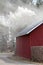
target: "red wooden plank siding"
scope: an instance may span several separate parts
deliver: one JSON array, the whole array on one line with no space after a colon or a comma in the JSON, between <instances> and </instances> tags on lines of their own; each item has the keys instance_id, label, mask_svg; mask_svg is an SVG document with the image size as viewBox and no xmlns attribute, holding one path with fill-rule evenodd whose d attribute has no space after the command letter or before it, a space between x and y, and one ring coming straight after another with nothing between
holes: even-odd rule
<instances>
[{"instance_id":1,"label":"red wooden plank siding","mask_svg":"<svg viewBox=\"0 0 43 65\"><path fill-rule=\"evenodd\" d=\"M19 56L27 58L31 58L31 47L34 46L43 46L43 24L41 25L31 32L30 34L21 36L16 38L16 54Z\"/></svg>"},{"instance_id":2,"label":"red wooden plank siding","mask_svg":"<svg viewBox=\"0 0 43 65\"><path fill-rule=\"evenodd\" d=\"M29 36L27 35L23 35L25 36L17 37L16 42L17 40L16 45L17 43L16 47L16 51L17 49L16 54L22 57L29 58L31 58L31 54L30 43L30 37L29 39L30 35Z\"/></svg>"},{"instance_id":3,"label":"red wooden plank siding","mask_svg":"<svg viewBox=\"0 0 43 65\"><path fill-rule=\"evenodd\" d=\"M32 32L30 33L31 45L32 46L43 46L43 24L41 25Z\"/></svg>"}]
</instances>

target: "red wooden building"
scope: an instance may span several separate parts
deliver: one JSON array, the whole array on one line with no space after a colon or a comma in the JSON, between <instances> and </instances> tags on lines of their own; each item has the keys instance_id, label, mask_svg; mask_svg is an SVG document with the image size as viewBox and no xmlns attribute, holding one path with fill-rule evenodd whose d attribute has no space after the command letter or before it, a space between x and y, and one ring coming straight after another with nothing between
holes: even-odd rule
<instances>
[{"instance_id":1,"label":"red wooden building","mask_svg":"<svg viewBox=\"0 0 43 65\"><path fill-rule=\"evenodd\" d=\"M19 34L16 38L16 55L22 57L28 58L31 59L31 58L39 60L39 59L42 60L43 60L43 22L39 22L39 23L33 25L29 27L27 28L29 29L25 28L20 34L21 34L19 37ZM23 33L23 34L22 35L22 33Z\"/></svg>"}]
</instances>

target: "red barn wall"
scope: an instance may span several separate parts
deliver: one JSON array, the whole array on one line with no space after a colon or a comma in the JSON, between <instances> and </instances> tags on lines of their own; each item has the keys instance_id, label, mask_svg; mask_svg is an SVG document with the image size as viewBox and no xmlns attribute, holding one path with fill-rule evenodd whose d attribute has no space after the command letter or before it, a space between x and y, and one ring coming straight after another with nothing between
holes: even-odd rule
<instances>
[{"instance_id":1,"label":"red barn wall","mask_svg":"<svg viewBox=\"0 0 43 65\"><path fill-rule=\"evenodd\" d=\"M24 35L16 38L16 55L21 56L21 57L30 58L32 57L36 58L36 57L38 58L41 57L43 54L42 55L40 54L41 51L40 51L40 48L43 50L43 47L40 47L40 46L43 46L43 24L38 27L29 34L28 35ZM37 50L39 50L37 51ZM40 56L38 57L38 56ZM38 51L39 51L39 52ZM40 55L39 54L40 54ZM41 56L40 55L41 55Z\"/></svg>"},{"instance_id":2,"label":"red barn wall","mask_svg":"<svg viewBox=\"0 0 43 65\"><path fill-rule=\"evenodd\" d=\"M43 61L43 24L41 25L32 32L30 33L30 37L31 49L31 55L32 59L36 61L36 60L41 61Z\"/></svg>"},{"instance_id":3,"label":"red barn wall","mask_svg":"<svg viewBox=\"0 0 43 65\"><path fill-rule=\"evenodd\" d=\"M30 41L31 39L30 43L31 41L31 46L43 46L43 24L41 25L35 29L35 30L30 33Z\"/></svg>"},{"instance_id":4,"label":"red barn wall","mask_svg":"<svg viewBox=\"0 0 43 65\"><path fill-rule=\"evenodd\" d=\"M19 56L27 58L31 58L31 54L30 45L30 34L29 36L27 35L23 35L25 36L17 37L16 42L16 54Z\"/></svg>"}]
</instances>

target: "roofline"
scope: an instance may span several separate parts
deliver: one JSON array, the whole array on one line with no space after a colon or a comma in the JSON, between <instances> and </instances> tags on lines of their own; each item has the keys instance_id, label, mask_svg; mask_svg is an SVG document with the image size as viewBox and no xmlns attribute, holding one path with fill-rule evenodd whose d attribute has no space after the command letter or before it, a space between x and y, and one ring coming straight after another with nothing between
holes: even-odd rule
<instances>
[{"instance_id":1,"label":"roofline","mask_svg":"<svg viewBox=\"0 0 43 65\"><path fill-rule=\"evenodd\" d=\"M25 34L28 34L34 30L35 29L42 24L43 24L43 22L40 23L36 25L28 32Z\"/></svg>"},{"instance_id":2,"label":"roofline","mask_svg":"<svg viewBox=\"0 0 43 65\"><path fill-rule=\"evenodd\" d=\"M34 30L35 29L42 24L43 24L43 20L37 23L38 24L33 24L30 26L28 26L20 32L18 33L16 37L21 36L27 34L28 34ZM27 31L27 29L28 29L28 30Z\"/></svg>"}]
</instances>

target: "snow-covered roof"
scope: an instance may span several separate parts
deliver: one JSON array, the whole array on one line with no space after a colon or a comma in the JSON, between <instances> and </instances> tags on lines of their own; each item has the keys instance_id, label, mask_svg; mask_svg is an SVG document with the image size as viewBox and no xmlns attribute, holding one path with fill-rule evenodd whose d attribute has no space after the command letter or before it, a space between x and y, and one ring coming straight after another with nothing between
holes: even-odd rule
<instances>
[{"instance_id":1,"label":"snow-covered roof","mask_svg":"<svg viewBox=\"0 0 43 65\"><path fill-rule=\"evenodd\" d=\"M42 24L43 24L43 20L39 22L37 22L37 23L30 26L28 26L16 35L18 36L16 37L21 36L27 34L28 34L34 30L35 29Z\"/></svg>"}]
</instances>

